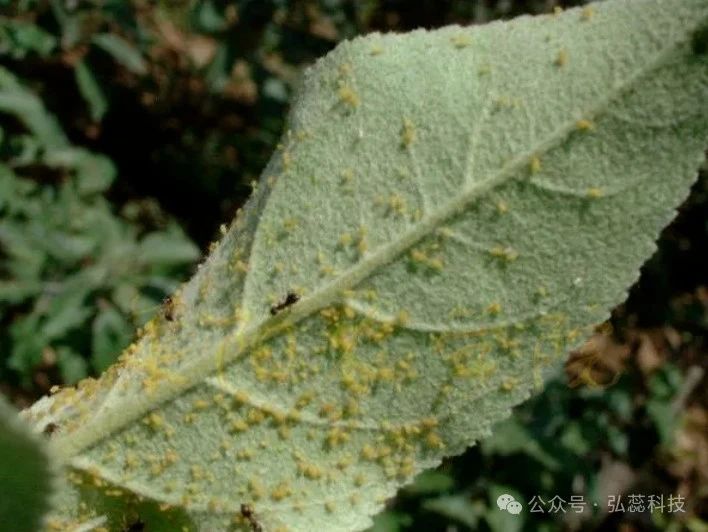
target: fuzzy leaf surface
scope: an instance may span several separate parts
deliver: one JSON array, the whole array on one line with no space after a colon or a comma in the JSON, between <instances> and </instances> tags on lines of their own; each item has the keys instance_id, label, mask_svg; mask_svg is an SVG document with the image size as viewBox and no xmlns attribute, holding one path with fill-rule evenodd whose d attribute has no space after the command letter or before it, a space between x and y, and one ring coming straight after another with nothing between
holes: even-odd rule
<instances>
[{"instance_id":1,"label":"fuzzy leaf surface","mask_svg":"<svg viewBox=\"0 0 708 532\"><path fill-rule=\"evenodd\" d=\"M372 35L342 44L306 72L281 144L265 170L255 194L195 275L166 305L161 317L149 323L121 360L102 377L38 403L29 414L39 424L56 421L55 451L65 459L75 488L66 490L66 511L57 520L80 522L106 515L116 528L136 513L152 529L224 530L251 527L240 506L250 503L256 520L268 530L361 530L399 487L449 454L460 453L524 400L626 293L695 178L706 147L708 64L701 40L708 18L705 0L615 0L563 13L471 28L454 27L399 35Z\"/></svg>"}]
</instances>

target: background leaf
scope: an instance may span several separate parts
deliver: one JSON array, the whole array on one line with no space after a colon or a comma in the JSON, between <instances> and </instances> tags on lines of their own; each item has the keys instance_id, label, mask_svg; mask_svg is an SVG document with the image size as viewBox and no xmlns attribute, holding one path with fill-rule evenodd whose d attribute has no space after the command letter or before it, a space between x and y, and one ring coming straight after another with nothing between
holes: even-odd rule
<instances>
[{"instance_id":1,"label":"background leaf","mask_svg":"<svg viewBox=\"0 0 708 532\"><path fill-rule=\"evenodd\" d=\"M136 74L141 75L146 73L147 67L139 51L134 48L130 43L119 37L113 34L108 33L98 34L93 36L92 41L94 44L108 53L117 61L129 70Z\"/></svg>"},{"instance_id":2,"label":"background leaf","mask_svg":"<svg viewBox=\"0 0 708 532\"><path fill-rule=\"evenodd\" d=\"M15 410L0 395L0 486L2 486L2 497L0 497L0 529L21 532L33 532L39 529L40 523L50 508L54 472L44 444L37 435L31 433L28 426L20 420Z\"/></svg>"},{"instance_id":3,"label":"background leaf","mask_svg":"<svg viewBox=\"0 0 708 532\"><path fill-rule=\"evenodd\" d=\"M98 122L102 119L108 108L107 98L98 81L85 61L79 61L75 67L75 77L79 90L89 105L91 117L94 121Z\"/></svg>"}]
</instances>

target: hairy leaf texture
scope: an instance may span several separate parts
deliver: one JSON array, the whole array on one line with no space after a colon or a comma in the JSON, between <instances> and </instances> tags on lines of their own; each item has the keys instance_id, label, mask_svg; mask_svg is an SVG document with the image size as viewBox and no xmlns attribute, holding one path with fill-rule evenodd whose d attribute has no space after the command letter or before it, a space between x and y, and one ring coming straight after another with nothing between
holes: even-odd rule
<instances>
[{"instance_id":1,"label":"hairy leaf texture","mask_svg":"<svg viewBox=\"0 0 708 532\"><path fill-rule=\"evenodd\" d=\"M87 381L38 404L28 414L38 423L55 422L60 428L52 444L68 467L64 512L56 515L57 526L108 516L108 526L118 528L137 515L153 529L224 530L261 526L268 530L361 530L403 483L488 434L491 426L542 385L543 380L626 293L695 178L707 140L708 60L699 38L708 23L708 3L703 0L613 0L566 12L468 28L454 27L396 35L375 34L343 43L305 73L286 131L253 196L191 281L173 296L161 317L149 323L118 364L96 381Z\"/></svg>"}]
</instances>

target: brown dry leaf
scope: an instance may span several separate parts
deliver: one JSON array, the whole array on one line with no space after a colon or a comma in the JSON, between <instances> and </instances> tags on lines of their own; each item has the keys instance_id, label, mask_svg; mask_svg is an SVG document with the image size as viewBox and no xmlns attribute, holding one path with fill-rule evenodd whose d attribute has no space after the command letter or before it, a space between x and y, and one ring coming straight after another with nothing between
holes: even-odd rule
<instances>
[{"instance_id":1,"label":"brown dry leaf","mask_svg":"<svg viewBox=\"0 0 708 532\"><path fill-rule=\"evenodd\" d=\"M685 479L695 474L698 486L708 486L708 412L700 406L691 406L684 412L684 422L675 437L675 447L672 453L675 459L668 468L674 476Z\"/></svg>"},{"instance_id":2,"label":"brown dry leaf","mask_svg":"<svg viewBox=\"0 0 708 532\"><path fill-rule=\"evenodd\" d=\"M638 346L636 350L636 361L642 373L646 375L651 373L661 366L665 359L659 342L663 343L661 338L657 338L657 335L642 331L637 334Z\"/></svg>"},{"instance_id":3,"label":"brown dry leaf","mask_svg":"<svg viewBox=\"0 0 708 532\"><path fill-rule=\"evenodd\" d=\"M597 333L590 338L581 348L571 353L570 357L565 366L569 387L588 386L606 386L615 382L624 369L631 350L628 345L617 343L608 333Z\"/></svg>"}]
</instances>

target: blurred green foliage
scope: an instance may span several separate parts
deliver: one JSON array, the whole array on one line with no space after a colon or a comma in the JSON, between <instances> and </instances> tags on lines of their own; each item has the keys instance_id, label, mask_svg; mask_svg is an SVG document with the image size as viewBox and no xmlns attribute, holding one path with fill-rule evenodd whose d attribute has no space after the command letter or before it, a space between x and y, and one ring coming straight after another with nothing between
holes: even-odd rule
<instances>
[{"instance_id":1,"label":"blurred green foliage","mask_svg":"<svg viewBox=\"0 0 708 532\"><path fill-rule=\"evenodd\" d=\"M53 384L70 383L105 370L131 340L136 329L159 310L160 304L188 274L219 228L243 204L281 134L288 101L302 69L344 39L372 31L401 31L452 23L469 24L576 5L584 1L512 0L0 0L0 387L21 403L45 393ZM708 246L708 178L701 179L678 219L663 235L656 257L646 266L626 305L614 313L615 332L586 353L575 353L566 370L478 446L424 474L402 492L376 520L376 532L412 530L706 530L708 467L700 457L708 454L706 381L686 376L706 368L708 328L708 258L700 251ZM607 513L602 510L612 489L619 493L665 494L681 492L687 497L686 513ZM529 513L527 504L533 496L569 498L581 494L589 507L582 513ZM500 493L510 493L526 506L518 517L498 510L495 500Z\"/></svg>"},{"instance_id":2,"label":"blurred green foliage","mask_svg":"<svg viewBox=\"0 0 708 532\"><path fill-rule=\"evenodd\" d=\"M123 218L117 216L103 194L115 179L115 167L108 158L71 144L53 116L46 112L41 101L4 68L0 68L0 111L14 117L17 133L4 130L0 146L0 257L0 379L10 380L9 371L19 376L20 383L28 385L39 365L56 366L64 383L73 383L89 375L100 373L115 361L116 356L131 340L134 330L160 302L175 289L179 274L199 257L199 250L173 222L153 231L130 221L130 213L138 207L126 204ZM46 388L48 381L34 383Z\"/></svg>"}]
</instances>

